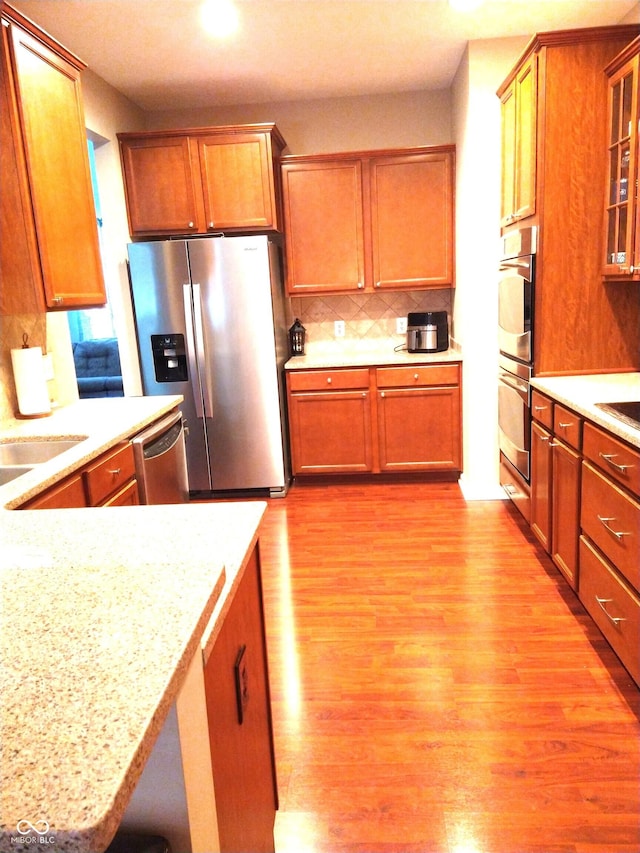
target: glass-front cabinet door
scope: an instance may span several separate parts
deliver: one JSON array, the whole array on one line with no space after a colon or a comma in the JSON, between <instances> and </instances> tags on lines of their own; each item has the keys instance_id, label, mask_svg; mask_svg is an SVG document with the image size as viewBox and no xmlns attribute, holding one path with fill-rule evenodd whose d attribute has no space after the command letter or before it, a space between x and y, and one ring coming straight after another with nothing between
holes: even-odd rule
<instances>
[{"instance_id":1,"label":"glass-front cabinet door","mask_svg":"<svg viewBox=\"0 0 640 853\"><path fill-rule=\"evenodd\" d=\"M605 244L604 275L608 278L640 280L640 206L638 196L639 80L639 37L606 69L610 76L609 113L608 176L605 215Z\"/></svg>"}]
</instances>

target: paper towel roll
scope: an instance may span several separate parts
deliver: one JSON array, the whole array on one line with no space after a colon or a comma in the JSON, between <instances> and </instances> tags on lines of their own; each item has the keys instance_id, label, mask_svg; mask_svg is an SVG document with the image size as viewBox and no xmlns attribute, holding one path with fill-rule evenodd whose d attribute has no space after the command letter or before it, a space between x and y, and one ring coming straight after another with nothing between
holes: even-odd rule
<instances>
[{"instance_id":1,"label":"paper towel roll","mask_svg":"<svg viewBox=\"0 0 640 853\"><path fill-rule=\"evenodd\" d=\"M43 416L50 413L51 409L44 369L42 351L41 347L26 347L11 350L12 365L20 415L27 417Z\"/></svg>"}]
</instances>

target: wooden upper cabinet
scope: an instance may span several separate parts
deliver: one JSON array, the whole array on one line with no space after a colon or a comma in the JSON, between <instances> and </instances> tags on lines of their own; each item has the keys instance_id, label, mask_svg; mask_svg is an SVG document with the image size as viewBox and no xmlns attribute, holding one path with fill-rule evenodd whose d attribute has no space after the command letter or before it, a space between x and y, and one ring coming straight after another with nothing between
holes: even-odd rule
<instances>
[{"instance_id":1,"label":"wooden upper cabinet","mask_svg":"<svg viewBox=\"0 0 640 853\"><path fill-rule=\"evenodd\" d=\"M289 293L299 293L322 291L343 291L363 289L365 280L364 265L362 174L362 162L357 160L288 162L282 167L287 261L287 280Z\"/></svg>"},{"instance_id":2,"label":"wooden upper cabinet","mask_svg":"<svg viewBox=\"0 0 640 853\"><path fill-rule=\"evenodd\" d=\"M618 57L607 68L609 80L608 165L605 204L605 249L603 263L603 273L607 278L640 282L640 206L637 189L640 172L640 153L639 149L640 129L640 36Z\"/></svg>"},{"instance_id":3,"label":"wooden upper cabinet","mask_svg":"<svg viewBox=\"0 0 640 853\"><path fill-rule=\"evenodd\" d=\"M269 135L265 133L245 133L239 138L224 134L198 138L198 146L207 230L235 228L239 227L261 229L275 228L278 223L278 213Z\"/></svg>"},{"instance_id":4,"label":"wooden upper cabinet","mask_svg":"<svg viewBox=\"0 0 640 853\"><path fill-rule=\"evenodd\" d=\"M184 234L198 231L204 215L199 188L199 167L196 149L187 136L170 136L133 138L121 143L121 153L131 234Z\"/></svg>"},{"instance_id":5,"label":"wooden upper cabinet","mask_svg":"<svg viewBox=\"0 0 640 853\"><path fill-rule=\"evenodd\" d=\"M448 152L430 154L413 154L376 158L370 161L371 213L373 277L374 288L404 289L411 288L445 287L453 285L453 238L454 220L452 158Z\"/></svg>"},{"instance_id":6,"label":"wooden upper cabinet","mask_svg":"<svg viewBox=\"0 0 640 853\"><path fill-rule=\"evenodd\" d=\"M536 211L536 149L537 67L536 56L531 56L499 92L501 103L502 163L501 198L501 223L503 227L533 215Z\"/></svg>"},{"instance_id":7,"label":"wooden upper cabinet","mask_svg":"<svg viewBox=\"0 0 640 853\"><path fill-rule=\"evenodd\" d=\"M10 296L3 296L2 309L4 313L41 307L65 309L103 305L106 301L89 164L80 82L81 62L6 4L2 4L2 86L3 190L1 202L3 224L17 214L19 240L13 260L7 260L7 253L2 253L2 287ZM16 271L16 258L22 256L20 265L27 273L26 305L21 303L25 284ZM4 187L5 173L9 178L10 193L5 198ZM33 297L34 288L43 288L43 299ZM7 211L8 205L18 202L18 208Z\"/></svg>"},{"instance_id":8,"label":"wooden upper cabinet","mask_svg":"<svg viewBox=\"0 0 640 853\"><path fill-rule=\"evenodd\" d=\"M119 133L120 148L131 237L203 234L221 231L243 232L279 229L281 216L277 163L286 144L273 124L265 124L136 133Z\"/></svg>"},{"instance_id":9,"label":"wooden upper cabinet","mask_svg":"<svg viewBox=\"0 0 640 853\"><path fill-rule=\"evenodd\" d=\"M287 256L287 290L291 294L320 292L389 289L419 289L454 286L454 145L429 148L284 157L282 166Z\"/></svg>"}]
</instances>

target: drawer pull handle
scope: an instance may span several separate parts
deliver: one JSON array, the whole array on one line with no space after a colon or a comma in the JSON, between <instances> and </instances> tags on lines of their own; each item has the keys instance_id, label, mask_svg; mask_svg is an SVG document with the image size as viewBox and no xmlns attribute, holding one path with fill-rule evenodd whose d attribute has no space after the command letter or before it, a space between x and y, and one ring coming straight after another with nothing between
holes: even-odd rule
<instances>
[{"instance_id":1,"label":"drawer pull handle","mask_svg":"<svg viewBox=\"0 0 640 853\"><path fill-rule=\"evenodd\" d=\"M550 437L548 436L539 436L539 440L542 442L546 442L550 441ZM552 444L551 446L553 446Z\"/></svg>"},{"instance_id":2,"label":"drawer pull handle","mask_svg":"<svg viewBox=\"0 0 640 853\"><path fill-rule=\"evenodd\" d=\"M626 474L627 469L634 466L627 464L619 464L614 462L613 460L617 454L605 454L599 451L599 456L609 464L612 468Z\"/></svg>"},{"instance_id":3,"label":"drawer pull handle","mask_svg":"<svg viewBox=\"0 0 640 853\"><path fill-rule=\"evenodd\" d=\"M627 532L623 532L614 530L610 525L610 522L617 520L613 517L601 517L598 513L597 517L598 519L608 532L609 532L619 540L624 536L631 535Z\"/></svg>"},{"instance_id":4,"label":"drawer pull handle","mask_svg":"<svg viewBox=\"0 0 640 853\"><path fill-rule=\"evenodd\" d=\"M613 602L613 599L609 599L601 598L596 595L595 598L597 602L601 609L616 628L620 622L628 621L622 617L613 617L608 611L606 607L607 604Z\"/></svg>"},{"instance_id":5,"label":"drawer pull handle","mask_svg":"<svg viewBox=\"0 0 640 853\"><path fill-rule=\"evenodd\" d=\"M573 423L572 422L568 422L564 423L563 422L559 422L559 427L563 429L566 429L572 426L573 426Z\"/></svg>"},{"instance_id":6,"label":"drawer pull handle","mask_svg":"<svg viewBox=\"0 0 640 853\"><path fill-rule=\"evenodd\" d=\"M534 411L545 411L547 410L547 406L534 406Z\"/></svg>"},{"instance_id":7,"label":"drawer pull handle","mask_svg":"<svg viewBox=\"0 0 640 853\"><path fill-rule=\"evenodd\" d=\"M111 475L115 477L120 475L122 469L120 468L116 468L118 469L112 469L107 472L111 474Z\"/></svg>"}]
</instances>

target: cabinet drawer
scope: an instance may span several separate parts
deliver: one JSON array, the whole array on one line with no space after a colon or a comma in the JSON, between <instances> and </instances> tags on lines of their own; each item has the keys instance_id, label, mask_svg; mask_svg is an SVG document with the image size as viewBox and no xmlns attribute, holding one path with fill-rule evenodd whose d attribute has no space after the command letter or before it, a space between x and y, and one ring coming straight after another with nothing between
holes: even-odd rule
<instances>
[{"instance_id":1,"label":"cabinet drawer","mask_svg":"<svg viewBox=\"0 0 640 853\"><path fill-rule=\"evenodd\" d=\"M561 439L575 449L579 451L581 447L582 431L582 420L579 416L567 409L557 404L554 404L553 415L553 429L555 436Z\"/></svg>"},{"instance_id":2,"label":"cabinet drawer","mask_svg":"<svg viewBox=\"0 0 640 853\"><path fill-rule=\"evenodd\" d=\"M611 561L636 589L640 589L640 504L633 500L597 471L588 462L583 462L581 529Z\"/></svg>"},{"instance_id":3,"label":"cabinet drawer","mask_svg":"<svg viewBox=\"0 0 640 853\"><path fill-rule=\"evenodd\" d=\"M580 570L579 597L596 624L631 675L636 683L640 685L640 601L634 592L623 582L585 539L580 537Z\"/></svg>"},{"instance_id":4,"label":"cabinet drawer","mask_svg":"<svg viewBox=\"0 0 640 853\"><path fill-rule=\"evenodd\" d=\"M129 442L118 446L113 452L103 456L96 462L85 470L83 474L89 503L92 507L98 505L133 478L135 474L135 466L133 450Z\"/></svg>"},{"instance_id":5,"label":"cabinet drawer","mask_svg":"<svg viewBox=\"0 0 640 853\"><path fill-rule=\"evenodd\" d=\"M379 368L376 371L376 382L379 389L394 387L407 387L433 385L457 385L459 381L459 368L457 364L439 365L440 364L428 365Z\"/></svg>"},{"instance_id":6,"label":"cabinet drawer","mask_svg":"<svg viewBox=\"0 0 640 853\"><path fill-rule=\"evenodd\" d=\"M584 427L583 454L596 465L606 471L607 475L623 485L636 495L640 495L640 453L587 422Z\"/></svg>"},{"instance_id":7,"label":"cabinet drawer","mask_svg":"<svg viewBox=\"0 0 640 853\"><path fill-rule=\"evenodd\" d=\"M359 389L366 389L369 385L369 368L343 370L339 369L306 371L292 371L288 373L290 391L332 390Z\"/></svg>"},{"instance_id":8,"label":"cabinet drawer","mask_svg":"<svg viewBox=\"0 0 640 853\"><path fill-rule=\"evenodd\" d=\"M553 429L553 404L551 400L533 389L532 394L532 415L534 419L545 426L549 429Z\"/></svg>"}]
</instances>

